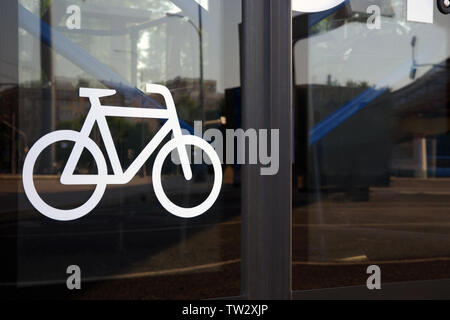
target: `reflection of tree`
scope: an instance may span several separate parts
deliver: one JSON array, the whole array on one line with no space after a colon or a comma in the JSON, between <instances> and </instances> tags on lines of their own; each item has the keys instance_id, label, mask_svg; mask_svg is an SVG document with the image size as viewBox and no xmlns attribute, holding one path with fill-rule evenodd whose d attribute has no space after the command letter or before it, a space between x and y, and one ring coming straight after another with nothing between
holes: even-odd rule
<instances>
[{"instance_id":1,"label":"reflection of tree","mask_svg":"<svg viewBox=\"0 0 450 320\"><path fill-rule=\"evenodd\" d=\"M41 0L40 3L40 15L42 18L50 7L52 3L52 0Z\"/></svg>"},{"instance_id":2,"label":"reflection of tree","mask_svg":"<svg viewBox=\"0 0 450 320\"><path fill-rule=\"evenodd\" d=\"M368 89L370 87L369 83L365 81L357 82L352 80L348 80L345 86L349 88L357 88Z\"/></svg>"},{"instance_id":3,"label":"reflection of tree","mask_svg":"<svg viewBox=\"0 0 450 320\"><path fill-rule=\"evenodd\" d=\"M137 51L138 57L138 78L142 83L149 82L158 82L164 79L167 75L167 40L168 36L167 27L167 22L159 25L150 27L150 28L141 30L138 42L140 43ZM174 9L173 2L166 0L129 0L121 1L118 0L114 1L107 1L107 5L112 5L122 6L128 8L144 9L153 12L149 16L149 20L155 20L166 16L166 14ZM183 60L189 56L185 53L190 51L192 45L190 41L186 41L184 52L181 56ZM190 61L184 64L192 67Z\"/></svg>"},{"instance_id":4,"label":"reflection of tree","mask_svg":"<svg viewBox=\"0 0 450 320\"><path fill-rule=\"evenodd\" d=\"M333 79L332 75L328 75L327 82L327 86L332 87L341 87L359 89L367 89L371 87L370 83L366 81L363 81L347 80L344 86L337 79Z\"/></svg>"},{"instance_id":5,"label":"reflection of tree","mask_svg":"<svg viewBox=\"0 0 450 320\"><path fill-rule=\"evenodd\" d=\"M200 105L193 100L189 95L185 94L182 95L178 97L176 102L178 115L181 119L198 119L198 117L200 113Z\"/></svg>"}]
</instances>

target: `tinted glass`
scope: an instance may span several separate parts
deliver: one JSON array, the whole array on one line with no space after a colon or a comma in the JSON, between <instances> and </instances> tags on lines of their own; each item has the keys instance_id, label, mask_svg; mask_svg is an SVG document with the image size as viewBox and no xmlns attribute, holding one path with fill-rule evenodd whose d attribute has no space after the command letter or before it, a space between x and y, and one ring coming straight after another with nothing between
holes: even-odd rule
<instances>
[{"instance_id":1,"label":"tinted glass","mask_svg":"<svg viewBox=\"0 0 450 320\"><path fill-rule=\"evenodd\" d=\"M294 85L295 103L295 152L293 198L293 289L324 288L366 284L368 265L377 265L381 268L382 282L388 282L448 278L450 250L450 211L449 207L450 179L449 153L450 147L449 119L450 71L450 19L437 10L435 1L428 1L434 9L434 23L417 22L417 18L430 19L428 12L422 11L414 20L408 15L407 0L365 1L354 0L326 12L307 14L294 13L293 22Z\"/></svg>"},{"instance_id":2,"label":"tinted glass","mask_svg":"<svg viewBox=\"0 0 450 320\"><path fill-rule=\"evenodd\" d=\"M8 239L17 239L17 285L22 288L39 288L39 295L46 296L41 289L66 288L66 279L80 267L83 291L64 290L65 294L87 298L204 298L240 295L240 182L238 166L212 165L209 151L215 133L239 127L240 89L239 25L241 21L241 1L148 0L106 1L20 0L18 7L18 30L6 30L18 37L18 87L2 82L1 101L1 131L2 147L0 160L2 228L9 228ZM192 179L187 181L185 169L180 166L177 145L170 142L179 129L185 134L204 137L203 143L186 144L185 153L191 160ZM217 199L212 199L211 208L198 216L190 217L201 211L177 211L174 207L193 208L207 201L219 176L223 176L218 185L220 192ZM67 168L79 141L85 141L71 170ZM22 179L32 181L38 197L23 189ZM86 180L76 183L69 179L62 183L65 170ZM173 108L170 96L174 101L177 113L164 114ZM106 89L111 91L84 91L79 88ZM169 96L165 96L157 88L169 88ZM31 174L25 174L26 160ZM161 134L169 123L172 129ZM129 109L118 112L120 106ZM108 114L102 118L99 110ZM109 111L99 106L110 106ZM159 186L159 197L154 191Z\"/></svg>"}]
</instances>

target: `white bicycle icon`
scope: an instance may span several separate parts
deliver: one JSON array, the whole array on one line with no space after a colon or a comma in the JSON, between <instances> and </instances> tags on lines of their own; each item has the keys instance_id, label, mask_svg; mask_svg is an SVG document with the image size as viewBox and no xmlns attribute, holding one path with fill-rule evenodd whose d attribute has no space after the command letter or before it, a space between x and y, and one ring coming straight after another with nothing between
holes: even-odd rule
<instances>
[{"instance_id":1,"label":"white bicycle icon","mask_svg":"<svg viewBox=\"0 0 450 320\"><path fill-rule=\"evenodd\" d=\"M169 133L173 132L173 138L162 147L155 160L152 172L152 183L157 199L166 210L176 216L183 218L191 218L199 216L208 210L215 202L220 192L222 183L222 173L221 162L213 147L203 139L190 135L183 135L180 127L174 102L171 93L165 86L153 84L147 84L146 89L148 93L161 94L165 100L166 109L150 109L101 105L100 98L115 95L116 90L80 88L79 95L90 99L91 107L80 132L68 130L55 131L44 136L37 141L28 152L23 166L23 184L26 195L33 206L42 214L52 219L62 221L68 221L80 218L92 211L100 201L108 185L129 183ZM33 170L39 154L50 145L61 141L73 141L75 144L61 175L60 182L64 185L96 185L95 190L87 202L77 208L64 210L55 208L44 202L37 192L33 178ZM162 167L166 158L173 150L177 149L185 180L192 180L192 171L186 147L190 145L200 148L207 154L214 168L214 182L211 192L205 201L196 207L190 208L181 207L173 203L166 195L163 189L161 179ZM168 119L165 123L125 172L122 167L106 120L106 116L139 118ZM97 166L98 174L75 175L74 171L85 147L92 154ZM114 174L109 176L105 158L99 147L89 136L94 126L97 122L111 165Z\"/></svg>"}]
</instances>

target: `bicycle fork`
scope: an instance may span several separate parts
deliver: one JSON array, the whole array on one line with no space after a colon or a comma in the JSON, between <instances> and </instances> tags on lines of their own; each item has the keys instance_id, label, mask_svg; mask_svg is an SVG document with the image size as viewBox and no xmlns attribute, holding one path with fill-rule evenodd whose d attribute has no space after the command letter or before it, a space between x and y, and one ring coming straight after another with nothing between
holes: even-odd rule
<instances>
[{"instance_id":1,"label":"bicycle fork","mask_svg":"<svg viewBox=\"0 0 450 320\"><path fill-rule=\"evenodd\" d=\"M164 86L159 85L155 84L146 84L146 91L149 93L154 93L162 95L165 101L168 114L168 121L170 123L174 138L177 143L177 149L179 156L184 176L187 181L192 180L192 170L190 164L189 157L186 150L186 146L182 142L182 133L180 124L178 118L174 101L169 89Z\"/></svg>"},{"instance_id":2,"label":"bicycle fork","mask_svg":"<svg viewBox=\"0 0 450 320\"><path fill-rule=\"evenodd\" d=\"M186 147L182 142L182 133L180 125L178 121L178 117L175 110L174 115L172 115L169 106L166 107L169 113L169 121L174 122L171 124L172 128L173 137L176 142L177 140L177 148L183 173L186 180L189 181L191 180L193 175L192 170L187 152Z\"/></svg>"}]
</instances>

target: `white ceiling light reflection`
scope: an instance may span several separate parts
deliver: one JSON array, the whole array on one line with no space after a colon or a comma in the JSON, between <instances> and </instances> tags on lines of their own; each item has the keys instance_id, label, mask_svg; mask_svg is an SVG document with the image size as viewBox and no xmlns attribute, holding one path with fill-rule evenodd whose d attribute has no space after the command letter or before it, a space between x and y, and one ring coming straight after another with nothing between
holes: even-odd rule
<instances>
[{"instance_id":1,"label":"white ceiling light reflection","mask_svg":"<svg viewBox=\"0 0 450 320\"><path fill-rule=\"evenodd\" d=\"M410 21L426 23L433 23L434 8L435 0L407 0L407 20Z\"/></svg>"},{"instance_id":2,"label":"white ceiling light reflection","mask_svg":"<svg viewBox=\"0 0 450 320\"><path fill-rule=\"evenodd\" d=\"M315 1L309 0L292 0L292 9L293 11L304 12L319 12L327 10L337 6L342 3L346 1L347 0L313 0Z\"/></svg>"},{"instance_id":3,"label":"white ceiling light reflection","mask_svg":"<svg viewBox=\"0 0 450 320\"><path fill-rule=\"evenodd\" d=\"M197 3L207 11L208 11L209 7L209 0L193 0Z\"/></svg>"},{"instance_id":4,"label":"white ceiling light reflection","mask_svg":"<svg viewBox=\"0 0 450 320\"><path fill-rule=\"evenodd\" d=\"M165 13L174 14L180 13L182 11L179 7L172 3L169 3L169 9L165 11Z\"/></svg>"}]
</instances>

